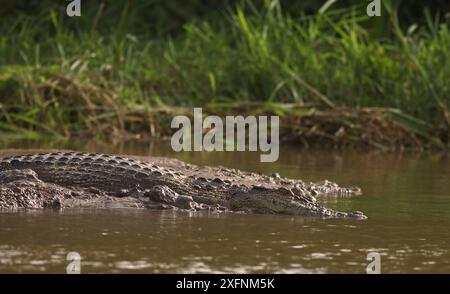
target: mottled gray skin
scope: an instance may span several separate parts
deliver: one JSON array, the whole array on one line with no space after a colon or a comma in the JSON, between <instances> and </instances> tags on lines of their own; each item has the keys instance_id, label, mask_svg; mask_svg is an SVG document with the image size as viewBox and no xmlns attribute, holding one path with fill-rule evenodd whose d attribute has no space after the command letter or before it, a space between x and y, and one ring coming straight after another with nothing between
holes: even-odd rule
<instances>
[{"instance_id":1,"label":"mottled gray skin","mask_svg":"<svg viewBox=\"0 0 450 294\"><path fill-rule=\"evenodd\" d=\"M335 184L327 181L316 184L307 184L301 181L282 178L277 175L271 176L264 176L227 169L222 169L210 178L195 175L195 171L189 175L182 169L164 168L148 162L131 159L120 156L90 153L72 152L55 152L24 155L0 159L0 208L79 207L132 207L156 209L166 209L234 211L274 214L285 214L331 218L343 218L366 219L361 212L344 213L325 208L317 203L315 197L330 194L353 194L361 192L356 188L350 189L340 188Z\"/></svg>"}]
</instances>

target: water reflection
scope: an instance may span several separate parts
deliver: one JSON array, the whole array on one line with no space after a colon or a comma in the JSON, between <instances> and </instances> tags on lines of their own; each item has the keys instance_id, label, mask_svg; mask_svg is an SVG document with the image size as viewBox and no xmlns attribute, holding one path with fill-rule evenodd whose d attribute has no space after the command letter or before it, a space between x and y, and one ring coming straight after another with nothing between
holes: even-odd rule
<instances>
[{"instance_id":1,"label":"water reflection","mask_svg":"<svg viewBox=\"0 0 450 294\"><path fill-rule=\"evenodd\" d=\"M412 231L410 224L388 223L373 221L358 222L334 221L309 221L296 217L201 213L177 213L165 211L121 210L64 210L59 212L41 210L29 212L3 213L0 217L0 272L65 272L67 252L78 251L82 257L82 272L144 272L161 273L166 272L187 273L226 272L245 273L250 272L265 273L269 272L290 273L345 272L364 273L367 253L374 251L381 253L384 272L448 272L450 268L447 246L449 240L446 225L415 225Z\"/></svg>"}]
</instances>

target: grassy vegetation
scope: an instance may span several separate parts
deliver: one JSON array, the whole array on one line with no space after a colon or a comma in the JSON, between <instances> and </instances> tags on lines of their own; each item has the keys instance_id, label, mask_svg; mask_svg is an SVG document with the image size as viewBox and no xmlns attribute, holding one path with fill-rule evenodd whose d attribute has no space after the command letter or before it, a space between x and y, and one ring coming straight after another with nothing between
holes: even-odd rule
<instances>
[{"instance_id":1,"label":"grassy vegetation","mask_svg":"<svg viewBox=\"0 0 450 294\"><path fill-rule=\"evenodd\" d=\"M423 20L415 25L402 26L398 18L398 7L385 2L382 20L367 18L364 5L339 8L333 6L319 13L290 13L282 8L278 1L265 1L265 5L256 6L247 1L230 5L216 13L214 18L194 18L184 22L182 28L171 32L144 28L149 19L141 19L135 14L143 9L124 1L115 14L102 5L92 6L80 20L68 18L60 6L44 8L38 15L15 14L14 18L0 24L0 130L2 138L11 137L38 139L47 136L66 138L85 136L106 140L128 137L170 136L170 120L173 114L191 113L193 106L201 106L210 114L278 114L282 116L283 139L305 144L360 145L381 148L420 147L448 148L450 125L450 36L448 19L423 11Z\"/></svg>"}]
</instances>

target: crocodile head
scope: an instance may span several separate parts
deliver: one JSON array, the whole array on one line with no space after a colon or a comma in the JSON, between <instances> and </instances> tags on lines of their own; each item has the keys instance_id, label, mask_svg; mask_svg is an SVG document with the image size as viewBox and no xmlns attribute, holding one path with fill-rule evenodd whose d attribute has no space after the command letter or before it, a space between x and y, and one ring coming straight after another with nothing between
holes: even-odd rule
<instances>
[{"instance_id":1,"label":"crocodile head","mask_svg":"<svg viewBox=\"0 0 450 294\"><path fill-rule=\"evenodd\" d=\"M328 218L342 218L367 219L367 217L362 213L358 211L348 213L335 211L324 207L320 205L316 202L315 198L308 194L301 195L294 193L295 190L284 188L270 188L258 186L255 186L247 191L234 194L229 200L230 206L232 210L240 210L266 214L278 214L297 215L317 217Z\"/></svg>"}]
</instances>

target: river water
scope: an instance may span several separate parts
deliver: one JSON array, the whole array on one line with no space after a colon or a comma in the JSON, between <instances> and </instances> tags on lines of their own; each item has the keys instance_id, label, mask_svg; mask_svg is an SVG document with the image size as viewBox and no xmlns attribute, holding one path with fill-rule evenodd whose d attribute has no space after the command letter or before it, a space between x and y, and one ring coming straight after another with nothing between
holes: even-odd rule
<instances>
[{"instance_id":1,"label":"river water","mask_svg":"<svg viewBox=\"0 0 450 294\"><path fill-rule=\"evenodd\" d=\"M341 210L361 210L369 217L366 221L344 220L322 220L288 216L199 213L134 210L50 210L0 211L0 273L65 273L69 263L66 259L69 252L77 252L81 258L80 267L81 273L366 273L368 253L379 254L381 273L450 273L450 213L450 162L447 154L403 154L329 151L301 151L293 149L282 149L277 163L259 163L259 155L255 153L193 153L174 154L163 144L144 146L74 145L68 148L90 151L144 155L161 155L177 157L188 162L203 165L218 165L266 173L278 172L283 176L311 181L332 180L343 186L360 186L364 192L362 196L321 199L327 206Z\"/></svg>"}]
</instances>

